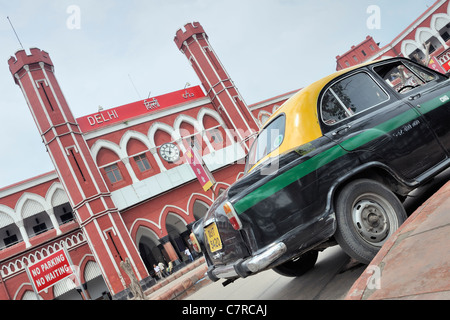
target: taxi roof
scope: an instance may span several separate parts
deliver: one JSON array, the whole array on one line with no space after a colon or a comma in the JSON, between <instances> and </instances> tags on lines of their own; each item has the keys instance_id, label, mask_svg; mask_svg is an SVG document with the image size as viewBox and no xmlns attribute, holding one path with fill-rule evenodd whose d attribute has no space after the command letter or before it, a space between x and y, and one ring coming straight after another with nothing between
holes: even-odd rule
<instances>
[{"instance_id":1,"label":"taxi roof","mask_svg":"<svg viewBox=\"0 0 450 320\"><path fill-rule=\"evenodd\" d=\"M322 133L317 112L317 104L320 93L325 86L331 81L336 78L359 68L379 62L379 60L361 64L338 71L315 82L300 90L290 98L277 110L273 114L266 122L259 132L263 130L276 118L282 114L286 115L285 131L289 134L285 134L283 142L278 148L261 159L249 170L251 171L261 163L265 162L269 158L277 156L321 137Z\"/></svg>"}]
</instances>

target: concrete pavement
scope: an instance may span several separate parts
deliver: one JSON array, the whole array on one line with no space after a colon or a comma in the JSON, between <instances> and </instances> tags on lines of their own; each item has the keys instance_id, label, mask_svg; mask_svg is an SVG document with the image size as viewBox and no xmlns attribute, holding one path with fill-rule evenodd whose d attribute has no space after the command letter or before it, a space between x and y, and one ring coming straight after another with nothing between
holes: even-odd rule
<instances>
[{"instance_id":1,"label":"concrete pavement","mask_svg":"<svg viewBox=\"0 0 450 320\"><path fill-rule=\"evenodd\" d=\"M170 275L169 277L161 279L157 284L145 291L146 299L151 300L181 300L211 282L206 275L207 267L204 257L201 257L180 270Z\"/></svg>"},{"instance_id":2,"label":"concrete pavement","mask_svg":"<svg viewBox=\"0 0 450 320\"><path fill-rule=\"evenodd\" d=\"M380 251L348 292L346 299L351 300L411 299L450 299L450 182L448 182L417 209L387 242L383 246ZM205 275L207 268L203 257L165 279L145 292L149 300L180 300L211 282Z\"/></svg>"},{"instance_id":3,"label":"concrete pavement","mask_svg":"<svg viewBox=\"0 0 450 320\"><path fill-rule=\"evenodd\" d=\"M386 299L427 300L450 299L450 182L448 182L411 215L395 234L391 236L360 277L350 289L346 299L351 300L382 300Z\"/></svg>"}]
</instances>

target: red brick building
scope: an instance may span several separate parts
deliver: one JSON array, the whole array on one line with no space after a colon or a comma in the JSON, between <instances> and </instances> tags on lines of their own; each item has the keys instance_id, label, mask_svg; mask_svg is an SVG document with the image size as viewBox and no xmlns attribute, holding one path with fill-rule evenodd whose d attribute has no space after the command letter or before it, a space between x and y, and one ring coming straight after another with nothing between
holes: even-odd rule
<instances>
[{"instance_id":1,"label":"red brick building","mask_svg":"<svg viewBox=\"0 0 450 320\"><path fill-rule=\"evenodd\" d=\"M188 87L177 91L74 119L55 76L55 67L48 53L34 48L28 53L20 50L8 61L14 80L22 91L50 157L55 165L55 171L0 189L0 299L38 299L25 271L26 266L65 246L74 264L78 267L83 290L75 284L74 279L67 278L46 291L39 292L39 299L100 299L109 295L116 299L127 298L130 280L120 265L127 257L144 290L156 283L152 265L162 262L168 267L170 262L175 270L189 261L184 252L185 248L192 250L188 237L190 225L204 215L217 196L243 174L243 160L248 150L251 137L272 112L295 92L288 93L253 105L247 106L208 41L208 37L199 23L187 25L176 33L175 44L188 59L204 86ZM198 151L216 181L212 189L204 191L183 155L189 145Z\"/></svg>"},{"instance_id":2,"label":"red brick building","mask_svg":"<svg viewBox=\"0 0 450 320\"><path fill-rule=\"evenodd\" d=\"M427 51L425 45L429 45L428 52L434 63L439 63L447 73L450 69L450 4L448 0L438 0L388 44L381 48L378 45L371 36L367 36L365 40L356 46L352 46L350 50L343 54L336 57L337 65L335 70L340 70L364 62L389 57L395 57L400 56L414 59L418 58L422 60L426 59Z\"/></svg>"},{"instance_id":3,"label":"red brick building","mask_svg":"<svg viewBox=\"0 0 450 320\"><path fill-rule=\"evenodd\" d=\"M128 296L130 279L121 267L121 261L129 259L135 275L144 290L155 284L153 265L162 262L177 270L190 261L183 252L185 248L191 248L188 237L190 226L205 214L218 195L243 174L243 159L247 153L251 137L276 109L296 92L291 92L250 105L246 104L210 44L204 29L199 23L192 23L176 32L174 40L176 46L186 57L200 79L202 86L181 88L177 91L120 106L75 119L55 76L55 68L49 54L38 49L31 49L29 53L20 50L8 61L14 82L18 85L33 116L45 146L55 166L54 171L0 189L0 300L38 299L101 299L109 295L115 299L123 299ZM438 1L387 46L380 48L371 37L338 58L338 69L370 59L399 55L410 56L417 52L423 60L422 43L430 42L434 53L444 66L449 59L450 7L447 1ZM24 267L63 247L66 247L74 264L78 267L83 291L70 277L36 295ZM216 182L211 190L204 191L183 155L189 145L197 150Z\"/></svg>"}]
</instances>

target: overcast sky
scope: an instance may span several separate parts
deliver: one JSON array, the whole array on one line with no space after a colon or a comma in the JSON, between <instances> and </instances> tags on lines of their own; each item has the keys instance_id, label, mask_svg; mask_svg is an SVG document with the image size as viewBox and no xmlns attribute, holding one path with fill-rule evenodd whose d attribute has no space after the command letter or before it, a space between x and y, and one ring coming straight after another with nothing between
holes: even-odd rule
<instances>
[{"instance_id":1,"label":"overcast sky","mask_svg":"<svg viewBox=\"0 0 450 320\"><path fill-rule=\"evenodd\" d=\"M15 85L6 62L20 47L8 20L9 15L24 48L37 47L49 52L55 67L56 76L76 118L96 112L99 105L106 109L147 98L150 92L154 96L182 89L187 81L193 86L201 84L184 55L179 52L173 40L177 30L188 22L199 21L208 35L211 44L247 103L251 104L302 87L335 71L337 56L347 51L370 35L382 46L388 43L436 1L432 0L379 1L375 0L221 0L69 0L0 0L0 188L5 186L54 170L19 87ZM367 23L373 14L367 12L370 5L376 5L380 10L380 26L370 30Z\"/></svg>"}]
</instances>

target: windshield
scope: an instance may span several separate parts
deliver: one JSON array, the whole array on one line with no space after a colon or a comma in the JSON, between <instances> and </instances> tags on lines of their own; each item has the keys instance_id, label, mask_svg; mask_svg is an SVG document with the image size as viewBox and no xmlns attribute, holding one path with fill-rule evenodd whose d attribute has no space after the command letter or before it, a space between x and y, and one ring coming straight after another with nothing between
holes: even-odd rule
<instances>
[{"instance_id":1,"label":"windshield","mask_svg":"<svg viewBox=\"0 0 450 320\"><path fill-rule=\"evenodd\" d=\"M278 148L282 143L284 139L285 131L285 116L286 115L282 114L265 127L260 133L252 145L247 158L246 166L245 171L246 173L257 163L266 156Z\"/></svg>"}]
</instances>

